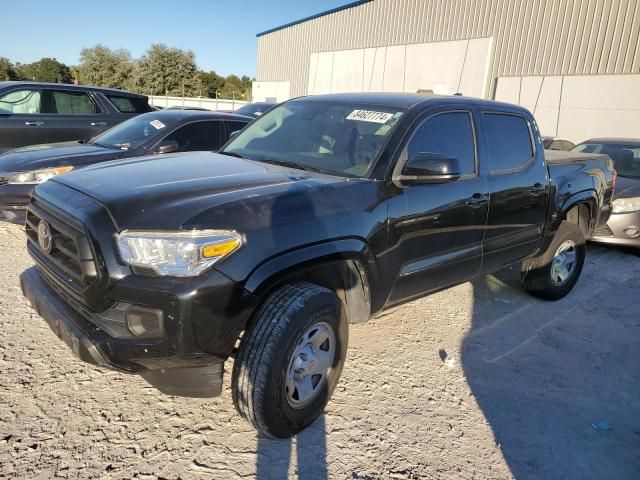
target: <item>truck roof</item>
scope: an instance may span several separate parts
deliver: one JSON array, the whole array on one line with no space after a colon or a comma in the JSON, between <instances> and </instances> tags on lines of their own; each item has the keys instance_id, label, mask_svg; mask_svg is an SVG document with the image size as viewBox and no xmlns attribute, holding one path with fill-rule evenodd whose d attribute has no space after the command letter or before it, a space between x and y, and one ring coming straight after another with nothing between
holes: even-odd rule
<instances>
[{"instance_id":1,"label":"truck roof","mask_svg":"<svg viewBox=\"0 0 640 480\"><path fill-rule=\"evenodd\" d=\"M455 105L460 103L471 104L486 108L499 107L528 112L525 108L513 104L457 95L442 95L410 93L341 93L337 94L329 94L299 97L293 101L331 102L332 101L337 102L354 103L385 106L408 109L431 103L440 105L447 104Z\"/></svg>"}]
</instances>

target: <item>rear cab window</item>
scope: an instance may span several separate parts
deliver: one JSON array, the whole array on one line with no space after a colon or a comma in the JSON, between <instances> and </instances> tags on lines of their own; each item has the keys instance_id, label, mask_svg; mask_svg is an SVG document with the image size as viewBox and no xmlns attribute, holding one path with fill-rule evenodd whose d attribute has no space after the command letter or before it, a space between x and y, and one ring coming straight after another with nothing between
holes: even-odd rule
<instances>
[{"instance_id":1,"label":"rear cab window","mask_svg":"<svg viewBox=\"0 0 640 480\"><path fill-rule=\"evenodd\" d=\"M130 113L144 113L152 111L152 110L145 98L122 96L110 94L105 94L106 97L115 108L121 113L129 114Z\"/></svg>"},{"instance_id":2,"label":"rear cab window","mask_svg":"<svg viewBox=\"0 0 640 480\"><path fill-rule=\"evenodd\" d=\"M0 114L37 114L41 113L41 99L42 95L40 90L30 89L19 89L0 94Z\"/></svg>"},{"instance_id":3,"label":"rear cab window","mask_svg":"<svg viewBox=\"0 0 640 480\"><path fill-rule=\"evenodd\" d=\"M506 113L483 112L483 119L485 128L492 174L496 175L514 172L525 168L534 159L535 151L532 135L528 120L524 117L516 114Z\"/></svg>"}]
</instances>

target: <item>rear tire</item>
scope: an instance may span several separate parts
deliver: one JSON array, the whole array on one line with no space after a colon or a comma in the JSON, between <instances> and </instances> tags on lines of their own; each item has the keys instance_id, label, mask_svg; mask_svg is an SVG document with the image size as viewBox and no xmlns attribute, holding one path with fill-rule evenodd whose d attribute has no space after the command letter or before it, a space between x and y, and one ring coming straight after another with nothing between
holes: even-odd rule
<instances>
[{"instance_id":1,"label":"rear tire","mask_svg":"<svg viewBox=\"0 0 640 480\"><path fill-rule=\"evenodd\" d=\"M232 395L236 410L260 432L270 437L285 438L295 435L315 421L322 413L332 394L338 381L345 361L348 341L348 324L341 301L331 290L309 283L298 283L282 287L271 294L258 310L250 326L244 335L233 365L232 382Z\"/></svg>"},{"instance_id":2,"label":"rear tire","mask_svg":"<svg viewBox=\"0 0 640 480\"><path fill-rule=\"evenodd\" d=\"M524 289L533 295L540 298L553 301L561 299L571 291L579 279L584 263L586 255L586 242L582 231L579 226L565 221L561 223L548 249L539 256L529 260L523 264L523 277L522 282Z\"/></svg>"}]
</instances>

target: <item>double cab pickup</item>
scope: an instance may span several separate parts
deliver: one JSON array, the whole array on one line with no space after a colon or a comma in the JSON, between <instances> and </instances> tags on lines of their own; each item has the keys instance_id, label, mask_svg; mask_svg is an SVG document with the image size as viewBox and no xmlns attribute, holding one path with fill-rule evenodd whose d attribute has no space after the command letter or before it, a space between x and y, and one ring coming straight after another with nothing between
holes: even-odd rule
<instances>
[{"instance_id":1,"label":"double cab pickup","mask_svg":"<svg viewBox=\"0 0 640 480\"><path fill-rule=\"evenodd\" d=\"M568 294L579 279L586 253L585 240L609 219L615 176L610 158L603 155L558 153L547 160L536 123L530 112L517 106L469 98L394 94L342 94L294 99L272 109L241 130L217 153L193 152L132 159L92 166L52 178L36 187L26 215L27 248L37 265L21 274L22 291L55 332L84 361L140 375L163 392L174 395L215 396L221 392L224 363L233 356L231 387L235 407L259 431L272 437L290 437L319 417L337 385L347 353L349 323L364 322L388 308L515 264L521 265L523 288L542 299L555 300Z\"/></svg>"}]
</instances>

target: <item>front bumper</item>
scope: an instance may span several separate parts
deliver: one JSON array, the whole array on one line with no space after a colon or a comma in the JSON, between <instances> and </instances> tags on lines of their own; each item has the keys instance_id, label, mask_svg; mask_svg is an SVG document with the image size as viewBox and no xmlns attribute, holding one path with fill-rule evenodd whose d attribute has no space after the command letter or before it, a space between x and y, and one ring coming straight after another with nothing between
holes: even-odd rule
<instances>
[{"instance_id":1,"label":"front bumper","mask_svg":"<svg viewBox=\"0 0 640 480\"><path fill-rule=\"evenodd\" d=\"M24 218L28 204L29 204L31 195L35 186L34 184L4 184L0 186L0 211L8 220L21 223L24 222Z\"/></svg>"},{"instance_id":2,"label":"front bumper","mask_svg":"<svg viewBox=\"0 0 640 480\"><path fill-rule=\"evenodd\" d=\"M229 294L222 288L189 297L178 296L173 304L177 308L167 310L166 295L147 289L153 285L152 278L132 278L120 284L109 293L120 301L131 302L133 298L148 305L158 302L156 306L163 305L170 321L162 339L113 338L90 320L98 314L80 309L73 301L46 281L46 275L35 266L22 273L20 280L23 293L37 312L47 323L57 336L69 346L75 356L85 362L129 373L139 373L150 383L164 393L183 396L208 397L219 395L222 387L223 366L251 311L247 308L253 303L246 298L238 316L218 317L226 312L216 310L216 304L228 310L228 305L218 295ZM226 287L237 287L232 281L225 280ZM214 271L213 275L216 279L226 278ZM192 320L191 315L209 316ZM200 310L203 303L208 310Z\"/></svg>"},{"instance_id":3,"label":"front bumper","mask_svg":"<svg viewBox=\"0 0 640 480\"><path fill-rule=\"evenodd\" d=\"M596 230L591 240L595 242L607 244L631 247L640 248L640 234L632 235L636 227L640 231L640 212L635 212L615 214L611 215L606 225Z\"/></svg>"},{"instance_id":4,"label":"front bumper","mask_svg":"<svg viewBox=\"0 0 640 480\"><path fill-rule=\"evenodd\" d=\"M69 346L76 357L88 363L114 368L121 370L120 368L110 363L97 347L95 342L100 343L100 331L84 319L60 299L43 281L34 266L21 274L20 279L21 288L24 296L28 299L35 310L47 323L54 333Z\"/></svg>"}]
</instances>

